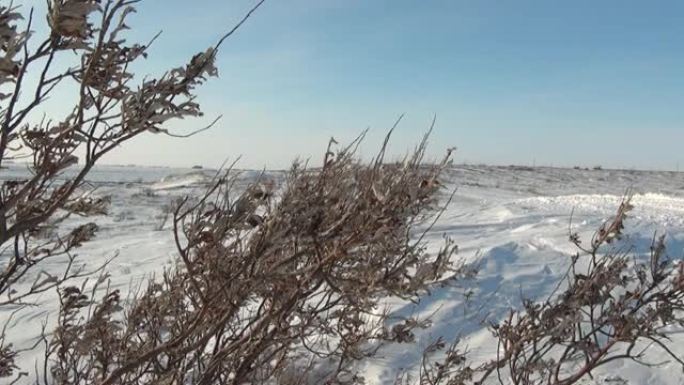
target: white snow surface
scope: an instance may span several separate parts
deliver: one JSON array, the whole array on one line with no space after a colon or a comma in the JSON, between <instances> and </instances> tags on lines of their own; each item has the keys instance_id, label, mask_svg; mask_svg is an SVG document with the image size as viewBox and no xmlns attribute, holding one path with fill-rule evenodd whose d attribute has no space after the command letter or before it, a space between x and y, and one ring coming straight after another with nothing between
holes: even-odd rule
<instances>
[{"instance_id":1,"label":"white snow surface","mask_svg":"<svg viewBox=\"0 0 684 385\"><path fill-rule=\"evenodd\" d=\"M496 345L483 321L500 319L512 308L521 308L521 298L545 299L566 271L570 257L576 250L568 241L569 225L587 240L603 221L613 215L625 192L632 191L635 208L627 222L627 241L635 246L637 254L646 255L655 232L667 235L668 255L678 258L684 254L684 173L619 170L595 170L478 166L457 166L446 175L449 189L458 189L453 200L436 225L426 236L430 249L439 250L445 234L452 237L459 246L458 257L470 262L478 261L482 269L475 279L436 289L416 305L388 298L395 315L425 317L432 314L433 327L418 334L415 345L391 345L380 350L379 355L359 368L369 384L392 384L399 373L417 369L423 348L438 335L452 340L459 336L474 363L496 356ZM171 266L175 257L172 234L168 226L159 231L163 206L176 197L200 192L216 173L210 170L101 166L90 174L89 183L96 188L94 194L112 196L110 216L94 218L100 229L97 237L78 251L79 262L92 268L115 256L107 267L113 286L125 293L137 284ZM684 375L676 363L668 362L656 368L647 368L632 362L616 362L595 372L593 379L586 379L585 384L684 384ZM20 311L11 318L7 340L22 348L34 345L43 324L53 325L58 306L56 293L50 292L33 299L37 305ZM19 364L25 370L31 370L42 356L38 350L22 354ZM21 178L28 171L17 164L0 171L0 180ZM61 271L63 261L55 260L39 268L56 274ZM684 338L674 335L675 350L684 357ZM652 348L652 362L667 361L665 353ZM14 309L0 309L0 324L6 323ZM243 184L262 172L244 173ZM77 219L66 222L63 226L75 226L87 220ZM472 292L469 301L464 300L467 292ZM4 265L5 256L0 256L0 266Z\"/></svg>"}]
</instances>

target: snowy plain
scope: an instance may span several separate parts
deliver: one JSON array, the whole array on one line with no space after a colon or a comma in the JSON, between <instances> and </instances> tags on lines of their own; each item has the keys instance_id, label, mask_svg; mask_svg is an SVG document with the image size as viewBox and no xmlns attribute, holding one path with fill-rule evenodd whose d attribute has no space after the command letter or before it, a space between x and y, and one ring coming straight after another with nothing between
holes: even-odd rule
<instances>
[{"instance_id":1,"label":"snowy plain","mask_svg":"<svg viewBox=\"0 0 684 385\"><path fill-rule=\"evenodd\" d=\"M575 248L567 239L572 212L572 229L588 240L601 223L612 216L628 188L634 193L634 209L627 222L627 241L634 246L636 255L647 253L655 232L666 235L669 255L676 259L684 256L684 173L643 171L477 166L462 165L449 170L446 176L448 189L457 189L453 200L426 238L430 248L439 249L445 235L451 236L459 247L458 257L468 262L477 262L481 268L477 278L436 289L416 305L389 300L396 315L424 317L432 313L433 327L419 334L414 345L391 345L380 350L379 355L359 368L369 384L391 384L400 372L416 370L424 347L439 335L451 340L459 335L463 345L468 347L471 359L476 362L495 356L496 345L486 327L486 321L499 319L512 308L520 308L522 298L543 299L552 291L565 272ZM173 264L175 256L172 235L167 223L163 226L164 209L173 199L202 191L214 173L209 170L200 170L144 167L102 166L95 169L88 178L95 195L112 197L109 216L93 218L101 229L96 238L78 250L78 261L93 268L114 257L107 267L113 287L125 292L146 278L152 277ZM593 379L586 379L586 384L652 384L673 385L684 384L684 373L675 363L667 362L656 368L645 368L630 362L617 362L596 372ZM21 348L34 345L44 322L51 324L58 307L56 294L51 292L34 299L37 306L21 310L11 318L7 338ZM27 172L22 166L13 165L0 171L0 180L19 178ZM29 371L41 357L40 352L33 350L22 355L19 365ZM60 272L61 261L53 261L42 267L49 272ZM676 350L684 356L684 338L675 336ZM13 309L2 309L0 313L0 325L8 320ZM253 179L258 172L245 172L240 180L244 185ZM653 350L654 362L667 360L663 352ZM76 219L66 222L63 226L75 226L86 220Z\"/></svg>"}]
</instances>

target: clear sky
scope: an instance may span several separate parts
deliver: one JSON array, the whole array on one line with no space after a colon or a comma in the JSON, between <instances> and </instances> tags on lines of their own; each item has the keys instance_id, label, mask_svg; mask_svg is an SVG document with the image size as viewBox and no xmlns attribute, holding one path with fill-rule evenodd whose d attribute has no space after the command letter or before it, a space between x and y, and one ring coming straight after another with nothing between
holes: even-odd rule
<instances>
[{"instance_id":1,"label":"clear sky","mask_svg":"<svg viewBox=\"0 0 684 385\"><path fill-rule=\"evenodd\" d=\"M190 139L173 139L150 135L135 141L106 159L108 163L217 166L228 156L242 155L241 167L285 168L295 156L319 160L330 135L343 142L370 126L371 134L362 151L371 153L386 130L402 112L407 114L394 139L394 154L403 154L419 139L436 113L437 121L430 154L436 158L449 146L458 146L457 162L504 164L522 164L674 169L684 162L684 1L581 0L565 1L539 0L269 0L222 49L217 60L221 77L199 90L200 100L209 118L223 113L224 118L215 128ZM256 0L144 0L138 7L139 12L131 20L132 40L144 41L160 30L164 31L141 70L154 74L167 67L181 65L194 53L207 47L235 23ZM184 121L180 128L200 128L206 121ZM43 7L44 0L25 1Z\"/></svg>"}]
</instances>

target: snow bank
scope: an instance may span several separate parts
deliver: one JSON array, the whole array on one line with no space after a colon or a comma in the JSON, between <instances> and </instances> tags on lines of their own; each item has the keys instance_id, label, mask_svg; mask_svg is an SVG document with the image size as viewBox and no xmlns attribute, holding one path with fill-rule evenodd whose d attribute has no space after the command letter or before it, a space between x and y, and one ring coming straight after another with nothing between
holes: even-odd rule
<instances>
[{"instance_id":1,"label":"snow bank","mask_svg":"<svg viewBox=\"0 0 684 385\"><path fill-rule=\"evenodd\" d=\"M483 166L452 170L450 185L459 188L452 204L426 238L430 250L439 249L445 232L459 244L459 256L467 261L480 261L481 271L477 279L438 289L416 305L389 298L395 314L424 317L435 313L433 328L419 334L416 345L392 345L382 349L379 356L360 368L369 384L391 384L401 370L415 370L423 347L439 335L449 339L460 335L475 361L494 357L496 347L486 326L486 320L497 320L510 309L519 307L522 296L533 299L546 298L565 272L574 248L567 240L570 213L574 210L573 229L586 236L596 230L603 220L614 214L626 188L633 187L636 192L633 202L636 207L626 223L630 238L639 249L647 249L656 230L667 233L670 254L684 255L684 174L604 171L600 172L553 169L523 170ZM125 293L131 286L169 266L175 257L172 237L169 231L155 231L155 217L171 196L194 191L186 189L205 185L213 176L212 172L167 169L163 179L161 169L129 168L125 180L142 180L141 186L109 185L96 192L113 195L111 216L97 220L102 230L94 241L79 250L79 259L94 267L118 253L108 268L114 285ZM616 362L613 366L597 371L591 384L620 383L666 385L682 384L681 369L669 362L660 368L644 368L632 362ZM21 348L33 344L46 317L50 325L58 309L55 293L47 293L36 300L40 306L29 308L17 315L8 330L8 339ZM21 355L20 366L29 370L42 355L38 352ZM104 169L102 176L95 171L92 178L104 182L123 170ZM244 182L263 174L256 171L243 174ZM11 310L0 310L0 324L7 320ZM44 265L47 270L58 273L60 265ZM160 194L140 194L148 186ZM654 361L664 360L664 355L654 350Z\"/></svg>"},{"instance_id":2,"label":"snow bank","mask_svg":"<svg viewBox=\"0 0 684 385\"><path fill-rule=\"evenodd\" d=\"M163 177L160 181L152 184L150 188L154 190L165 190L206 185L210 183L215 174L214 175L210 175L205 172L198 171L192 172L180 174L174 174Z\"/></svg>"}]
</instances>

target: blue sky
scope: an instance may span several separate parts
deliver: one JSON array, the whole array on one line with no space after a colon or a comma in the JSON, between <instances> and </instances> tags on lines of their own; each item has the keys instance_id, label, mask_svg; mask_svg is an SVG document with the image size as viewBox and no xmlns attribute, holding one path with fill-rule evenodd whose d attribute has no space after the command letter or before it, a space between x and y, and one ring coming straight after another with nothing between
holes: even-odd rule
<instances>
[{"instance_id":1,"label":"blue sky","mask_svg":"<svg viewBox=\"0 0 684 385\"><path fill-rule=\"evenodd\" d=\"M504 164L572 165L674 169L684 160L684 1L667 1L435 0L269 0L222 49L217 60L221 76L200 90L200 101L209 117L224 114L224 118L214 129L187 140L151 136L138 139L105 160L109 163L121 163L216 166L229 156L242 155L242 167L286 167L295 156L319 160L330 135L343 142L370 126L371 133L363 148L364 155L373 152L385 131L401 113L407 114L393 141L393 154L402 155L419 139L436 113L437 123L431 143L431 156L438 157L447 147L458 146L457 162ZM140 70L154 74L185 62L192 54L209 46L222 32L230 28L254 2L245 0L144 0L138 7L139 12L131 20L131 40L145 40L161 29L163 33ZM205 121L184 121L177 129L201 127Z\"/></svg>"}]
</instances>

